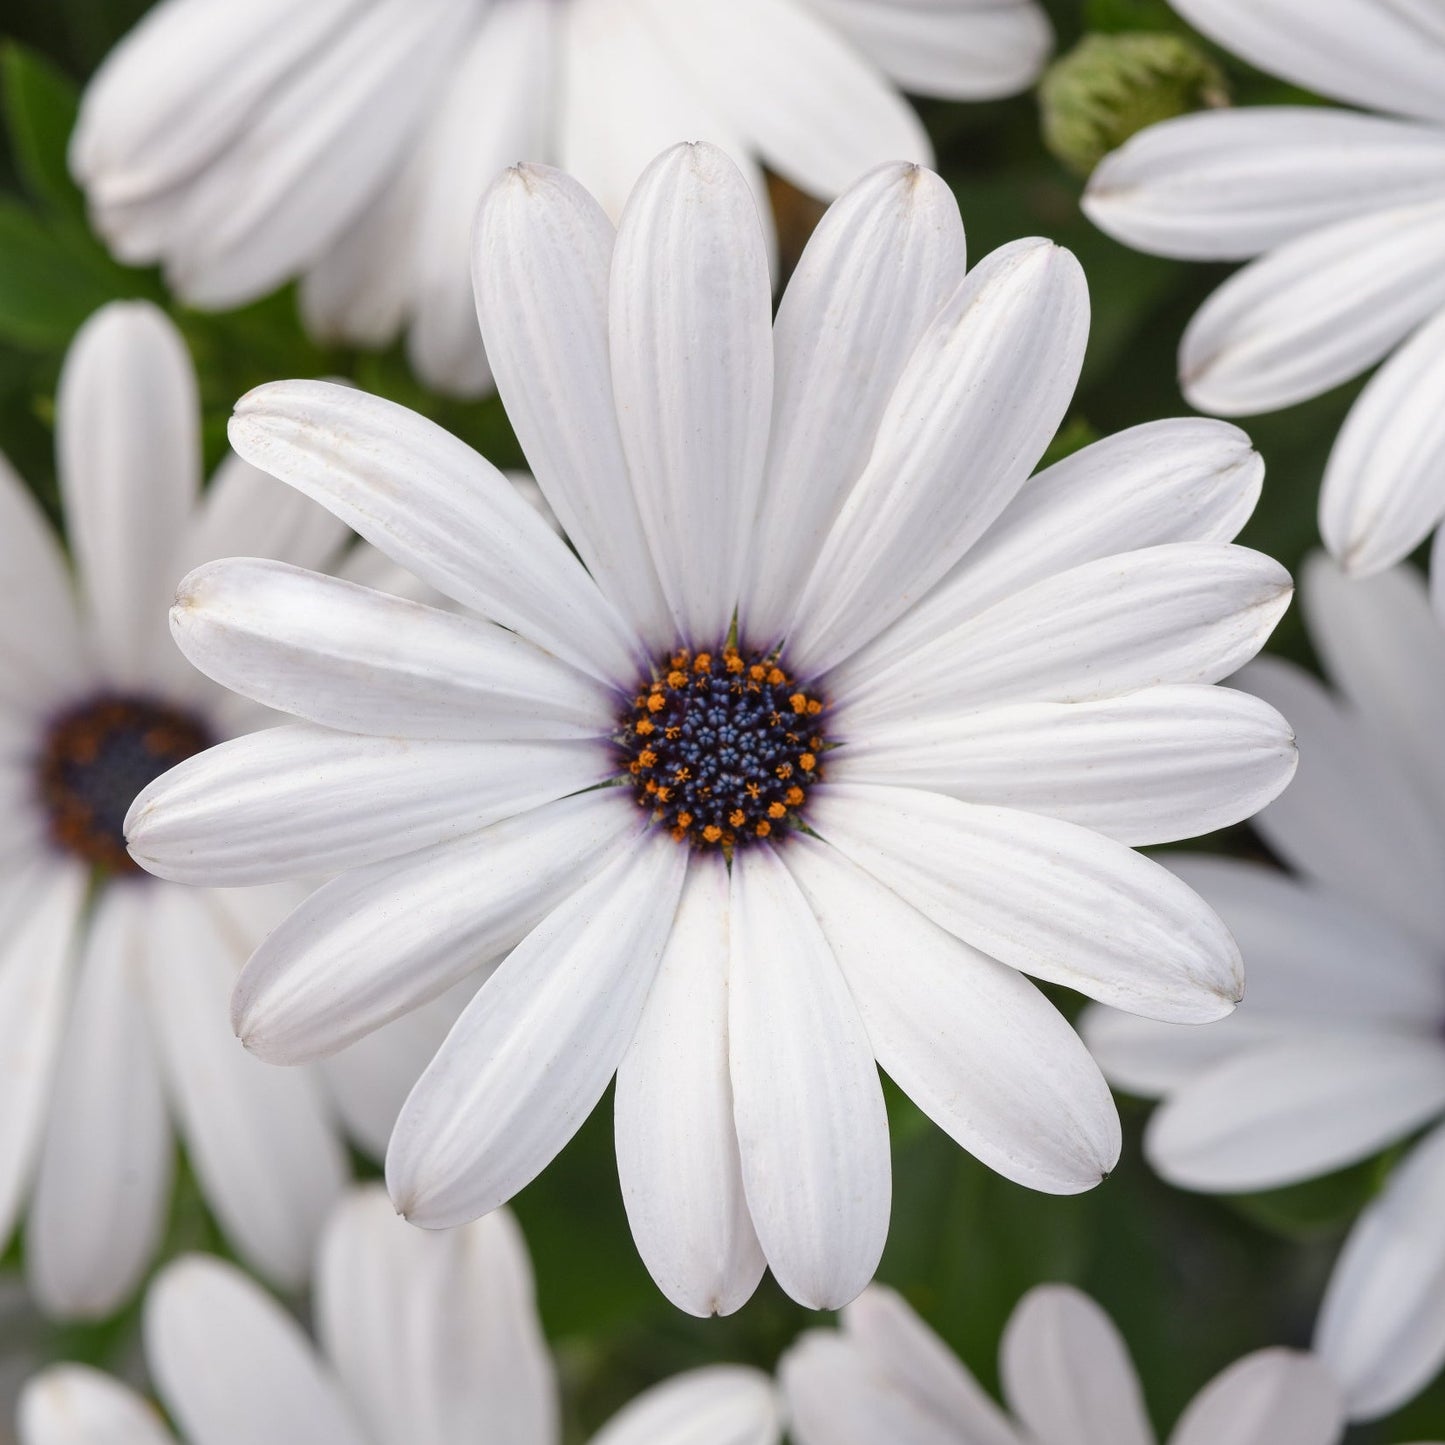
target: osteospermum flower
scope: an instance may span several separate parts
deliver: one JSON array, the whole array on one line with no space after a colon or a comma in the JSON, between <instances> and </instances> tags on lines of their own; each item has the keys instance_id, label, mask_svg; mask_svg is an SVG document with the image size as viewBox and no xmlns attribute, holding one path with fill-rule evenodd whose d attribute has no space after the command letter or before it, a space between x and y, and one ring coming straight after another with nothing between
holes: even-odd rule
<instances>
[{"instance_id":1,"label":"osteospermum flower","mask_svg":"<svg viewBox=\"0 0 1445 1445\"><path fill-rule=\"evenodd\" d=\"M929 138L898 90L956 99L983 99L1023 91L1039 72L1053 39L1038 0L425 0L163 0L107 60L86 92L71 151L72 169L87 192L95 224L123 260L164 263L170 287L195 306L231 307L300 275L304 317L320 337L383 345L406 327L413 366L436 389L479 395L490 381L469 298L468 235L478 199L502 168L518 160L557 161L582 178L615 216L644 166L666 145L696 136L727 145L766 205L763 165L807 192L830 199L870 166L896 158L931 161Z\"/></svg>"},{"instance_id":2,"label":"osteospermum flower","mask_svg":"<svg viewBox=\"0 0 1445 1445\"><path fill-rule=\"evenodd\" d=\"M504 1210L462 1229L430 1235L399 1221L382 1189L360 1189L336 1209L325 1229L315 1268L314 1307L319 1349L276 1302L235 1266L196 1254L167 1265L148 1292L144 1316L146 1359L159 1396L187 1445L234 1445L240 1441L360 1445L558 1445L561 1436L555 1372L536 1311L530 1262L519 1228ZM780 1437L779 1406L768 1378L754 1370L719 1365L678 1377L643 1395L593 1438L592 1445L775 1445ZM174 1445L175 1438L143 1396L99 1371L74 1364L49 1369L26 1384L16 1417L20 1445Z\"/></svg>"},{"instance_id":3,"label":"osteospermum flower","mask_svg":"<svg viewBox=\"0 0 1445 1445\"><path fill-rule=\"evenodd\" d=\"M763 236L746 181L719 150L683 145L661 156L639 183L616 236L597 203L561 173L528 166L506 173L479 216L477 296L503 398L574 556L470 449L416 415L361 393L306 381L264 386L239 403L232 442L471 611L451 616L277 564L239 559L198 569L180 587L172 628L186 654L224 683L304 720L196 757L146 791L127 820L133 855L173 879L259 882L306 870L340 873L270 935L238 985L234 1023L251 1050L278 1063L322 1057L467 976L482 986L405 1105L387 1157L392 1198L414 1222L444 1227L496 1208L548 1164L617 1075L617 1149L623 1189L640 1251L668 1296L695 1313L735 1310L769 1264L786 1290L809 1305L842 1304L867 1284L883 1246L890 1206L889 1136L875 1059L957 1140L1012 1180L1063 1194L1093 1187L1118 1156L1118 1117L1088 1053L1026 972L1161 1018L1207 1020L1231 1010L1241 987L1233 941L1192 892L1128 845L1188 835L1254 811L1293 770L1289 728L1259 700L1207 686L1257 650L1289 599L1289 577L1270 560L1227 543L1254 503L1261 471L1243 436L1215 422L1160 423L1096 445L1024 483L1067 408L1088 330L1085 282L1071 255L1037 239L1003 247L966 274L957 203L933 173L894 165L864 178L824 218L772 323Z\"/></svg>"},{"instance_id":4,"label":"osteospermum flower","mask_svg":"<svg viewBox=\"0 0 1445 1445\"><path fill-rule=\"evenodd\" d=\"M1098 166L1083 204L1102 229L1143 251L1206 260L1256 259L1216 291L1184 332L1179 363L1185 394L1202 410L1226 416L1266 412L1321 394L1389 357L1355 403L1334 446L1324 480L1319 521L1325 544L1349 571L1366 576L1405 557L1445 517L1445 430L1440 427L1438 400L1445 359L1445 274L1438 263L1445 246L1445 20L1434 7L1382 0L1171 0L1178 12L1212 38L1268 72L1377 115L1352 110L1281 106L1224 110L1167 121L1142 132Z\"/></svg>"},{"instance_id":5,"label":"osteospermum flower","mask_svg":"<svg viewBox=\"0 0 1445 1445\"><path fill-rule=\"evenodd\" d=\"M163 622L174 580L199 561L238 546L318 566L333 560L349 534L328 514L231 455L199 498L201 460L196 385L183 341L160 312L145 304L115 304L97 313L77 335L63 367L55 410L60 491L75 575L22 482L0 467L0 738L4 818L0 847L0 1239L8 1239L28 1200L25 1259L33 1291L46 1310L65 1315L106 1315L132 1291L156 1247L169 1206L176 1129L185 1142L192 1171L232 1244L252 1266L283 1285L303 1278L319 1224L348 1173L334 1106L317 1071L280 1073L238 1055L228 1033L228 1000L240 963L299 895L290 890L199 891L159 884L126 855L121 823L137 791L171 765L266 718L193 671L176 652ZM421 1017L328 1067L338 1103L370 1146L382 1148L418 1048L432 1047L446 1026Z\"/></svg>"},{"instance_id":6,"label":"osteospermum flower","mask_svg":"<svg viewBox=\"0 0 1445 1445\"><path fill-rule=\"evenodd\" d=\"M1433 1124L1360 1220L1335 1269L1315 1342L1344 1384L1352 1415L1372 1419L1411 1399L1445 1362L1445 969L1445 767L1437 746L1445 720L1445 638L1416 575L1403 567L1351 585L1332 564L1319 559L1307 571L1303 598L1316 646L1340 691L1334 694L1291 663L1265 658L1244 672L1245 685L1286 710L1300 733L1304 768L1289 792L1260 815L1258 828L1293 872L1222 858L1180 858L1174 866L1220 912L1241 943L1250 979L1248 1003L1224 1024L1188 1031L1097 1010L1087 1020L1086 1035L1112 1080L1129 1091L1165 1099L1145 1136L1148 1156L1162 1175L1183 1187L1215 1191L1259 1190L1293 1183L1351 1164Z\"/></svg>"},{"instance_id":7,"label":"osteospermum flower","mask_svg":"<svg viewBox=\"0 0 1445 1445\"><path fill-rule=\"evenodd\" d=\"M893 1291L874 1285L844 1312L841 1330L810 1332L784 1359L781 1370L796 1445L1061 1445L1152 1445L1157 1440L1127 1347L1107 1314L1088 1296L1066 1286L1040 1286L1024 1297L1010 1318L1000 1350L1000 1376L1009 1413L1000 1409L944 1344ZM1337 1390L1323 1365L1306 1354L1269 1348L1242 1359L1219 1375L1194 1399L1169 1437L1169 1445L1338 1445L1345 1427Z\"/></svg>"}]
</instances>

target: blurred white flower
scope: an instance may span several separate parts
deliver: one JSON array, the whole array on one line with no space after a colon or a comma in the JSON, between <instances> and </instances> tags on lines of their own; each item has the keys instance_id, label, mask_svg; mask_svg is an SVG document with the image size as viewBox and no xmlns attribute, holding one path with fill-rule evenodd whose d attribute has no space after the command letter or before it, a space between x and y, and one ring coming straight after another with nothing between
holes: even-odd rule
<instances>
[{"instance_id":1,"label":"blurred white flower","mask_svg":"<svg viewBox=\"0 0 1445 1445\"><path fill-rule=\"evenodd\" d=\"M796 1445L1110 1445L1153 1445L1156 1439L1127 1347L1107 1314L1088 1296L1065 1286L1041 1286L1027 1294L1013 1313L1000 1348L1000 1376L1010 1415L999 1408L943 1343L895 1292L875 1285L844 1312L841 1330L811 1332L785 1357L780 1370ZM1225 1370L1196 1397L1169 1438L1169 1445L1335 1445L1343 1436L1344 1422L1337 1391L1325 1368L1310 1356L1279 1348L1252 1354Z\"/></svg>"},{"instance_id":2,"label":"blurred white flower","mask_svg":"<svg viewBox=\"0 0 1445 1445\"><path fill-rule=\"evenodd\" d=\"M788 1293L815 1308L844 1304L872 1277L888 1229L889 1135L875 1059L959 1143L1015 1182L1061 1194L1093 1188L1118 1158L1119 1120L1096 1064L1027 973L1156 1017L1198 1021L1229 1013L1242 987L1233 941L1193 893L1131 846L1189 836L1250 814L1286 784L1295 763L1289 726L1259 700L1209 685L1256 653L1290 599L1289 576L1271 560L1228 543L1255 504L1262 469L1242 433L1216 421L1161 422L1091 446L1024 484L1068 407L1086 343L1088 297L1074 257L1039 239L1006 245L967 273L957 202L935 174L885 166L848 191L821 222L772 324L764 241L744 178L718 149L680 145L648 168L615 235L596 201L560 172L522 166L497 183L479 220L477 285L501 392L541 487L577 551L572 553L484 460L423 418L364 394L312 382L277 382L242 399L232 443L469 610L445 615L281 565L240 559L200 568L181 585L172 628L186 655L223 683L305 720L195 757L142 794L127 821L133 856L164 877L236 884L341 872L277 928L249 964L234 999L236 1028L253 1052L278 1063L322 1058L469 976L481 988L404 1106L387 1158L393 1197L414 1222L451 1226L498 1206L546 1167L618 1075L616 1148L637 1245L667 1296L698 1315L738 1309L769 1264Z\"/></svg>"},{"instance_id":3,"label":"blurred white flower","mask_svg":"<svg viewBox=\"0 0 1445 1445\"><path fill-rule=\"evenodd\" d=\"M1296 1183L1361 1160L1445 1116L1445 781L1445 637L1416 574L1402 567L1355 584L1320 557L1306 569L1302 598L1316 647L1340 691L1334 694L1290 662L1263 658L1241 673L1241 683L1287 712L1299 735L1303 766L1290 790L1255 819L1261 834L1295 872L1219 857L1171 855L1170 865L1218 910L1241 944L1249 982L1247 1001L1232 1018L1204 1029L1183 1029L1095 1009L1085 1017L1084 1034L1113 1082L1129 1091L1167 1100L1150 1121L1145 1148L1156 1170L1178 1186L1209 1191L1252 1191ZM1355 1229L1328 1292L1315 1346L1345 1384L1352 1415L1372 1419L1414 1396L1445 1362L1445 1127L1437 1127L1399 1168Z\"/></svg>"},{"instance_id":4,"label":"blurred white flower","mask_svg":"<svg viewBox=\"0 0 1445 1445\"><path fill-rule=\"evenodd\" d=\"M468 236L479 197L499 172L517 161L560 161L616 215L642 168L667 144L700 138L725 145L744 167L765 214L769 214L762 164L808 192L829 200L870 167L892 160L932 161L928 136L896 88L964 100L1023 91L1040 71L1053 37L1038 0L245 0L163 0L115 50L87 89L70 156L98 228L123 260L164 263L170 286L190 304L232 307L301 275L303 313L316 335L368 345L386 344L405 327L413 366L434 389L478 395L490 384L468 283Z\"/></svg>"},{"instance_id":5,"label":"blurred white flower","mask_svg":"<svg viewBox=\"0 0 1445 1445\"><path fill-rule=\"evenodd\" d=\"M1192 320L1181 343L1179 366L1186 397L1201 410L1229 416L1271 411L1323 393L1395 353L1360 395L1335 443L1323 484L1319 523L1325 543L1350 573L1369 575L1407 556L1445 515L1445 431L1439 399L1445 378L1445 14L1439 6L1380 0L1170 0L1202 32L1261 68L1321 94L1386 114L1279 105L1215 111L1163 122L1134 137L1097 167L1084 200L1085 211L1104 230L1141 251L1207 260L1259 258L1222 285Z\"/></svg>"},{"instance_id":6,"label":"blurred white flower","mask_svg":"<svg viewBox=\"0 0 1445 1445\"><path fill-rule=\"evenodd\" d=\"M25 1258L31 1284L44 1309L60 1315L104 1316L132 1291L148 1264L166 1219L178 1129L202 1191L234 1247L255 1268L282 1285L303 1279L320 1222L348 1175L334 1107L317 1071L275 1072L242 1055L228 1034L228 999L240 964L298 895L290 889L199 891L159 883L136 868L125 852L121 823L135 793L173 762L267 718L195 673L176 652L163 622L175 579L201 560L238 549L325 567L350 537L333 516L231 455L203 496L196 383L183 341L163 314L146 304L117 303L95 314L77 336L63 366L57 401L57 464L75 576L25 486L0 460L0 800L0 1239L8 1239L29 1197ZM446 1019L424 1019L330 1065L340 1105L368 1146L380 1151L410 1074L444 1032Z\"/></svg>"},{"instance_id":7,"label":"blurred white flower","mask_svg":"<svg viewBox=\"0 0 1445 1445\"><path fill-rule=\"evenodd\" d=\"M561 1436L555 1372L538 1317L525 1241L511 1215L502 1209L462 1229L437 1233L415 1230L398 1219L381 1187L359 1189L334 1211L322 1238L314 1276L315 1345L268 1293L232 1265L196 1254L168 1264L148 1291L144 1315L146 1358L158 1395L188 1445L235 1445L241 1441L313 1445L558 1445ZM593 1445L776 1445L780 1438L779 1405L767 1376L741 1367L714 1366L679 1377L639 1398L593 1439ZM173 1445L174 1438L150 1403L113 1378L84 1366L60 1365L31 1380L17 1410L20 1445Z\"/></svg>"}]
</instances>

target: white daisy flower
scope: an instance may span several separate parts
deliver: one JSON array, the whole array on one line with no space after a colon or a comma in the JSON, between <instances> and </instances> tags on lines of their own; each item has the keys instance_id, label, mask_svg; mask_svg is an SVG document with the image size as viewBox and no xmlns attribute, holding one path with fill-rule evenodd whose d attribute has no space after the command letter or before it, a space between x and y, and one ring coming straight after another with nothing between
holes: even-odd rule
<instances>
[{"instance_id":1,"label":"white daisy flower","mask_svg":"<svg viewBox=\"0 0 1445 1445\"><path fill-rule=\"evenodd\" d=\"M489 0L163 0L111 54L85 93L70 164L89 197L94 223L122 260L163 263L171 289L194 306L232 307L302 276L302 313L317 336L366 345L386 344L406 327L412 365L435 390L480 395L490 380L469 297L468 238L477 200L502 168L519 160L559 161L617 214L643 167L666 145L699 136L724 145L740 161L766 211L765 166L808 193L830 200L867 169L888 160L932 161L929 138L899 91L972 101L1013 94L1033 83L1053 43L1039 0Z\"/></svg>"},{"instance_id":2,"label":"white daisy flower","mask_svg":"<svg viewBox=\"0 0 1445 1445\"><path fill-rule=\"evenodd\" d=\"M332 516L233 456L227 458L202 498L197 387L184 344L170 322L149 304L116 304L99 311L80 331L64 363L57 399L57 462L75 576L22 481L0 462L0 797L0 1072L0 1241L27 1210L25 1261L39 1303L56 1315L107 1315L133 1291L157 1246L168 1208L177 1130L204 1194L237 1252L272 1281L290 1285L303 1279L321 1221L348 1174L334 1107L315 1071L271 1071L240 1055L229 1035L227 1002L241 962L299 895L294 889L205 892L156 883L128 859L120 825L140 788L171 764L265 718L195 673L174 650L163 620L175 579L201 560L238 547L324 566L350 535ZM450 1020L422 1017L329 1066L343 1112L379 1153L413 1071Z\"/></svg>"},{"instance_id":3,"label":"white daisy flower","mask_svg":"<svg viewBox=\"0 0 1445 1445\"><path fill-rule=\"evenodd\" d=\"M1107 1314L1088 1296L1068 1286L1042 1286L1029 1292L1014 1311L1000 1347L1000 1375L1008 1413L999 1408L937 1335L893 1291L874 1285L844 1312L841 1330L810 1332L785 1357L780 1370L796 1445L1054 1445L1154 1445L1156 1438L1127 1346ZM1336 1389L1324 1366L1306 1354L1269 1348L1242 1359L1219 1375L1192 1401L1169 1438L1169 1445L1338 1445L1345 1423Z\"/></svg>"},{"instance_id":4,"label":"white daisy flower","mask_svg":"<svg viewBox=\"0 0 1445 1445\"><path fill-rule=\"evenodd\" d=\"M1414 572L1401 567L1361 583L1348 583L1333 564L1318 558L1307 569L1303 598L1314 641L1340 692L1332 693L1299 668L1278 659L1263 659L1244 672L1244 684L1286 711L1300 734L1304 765L1293 787L1255 820L1266 841L1296 872L1216 857L1170 858L1180 875L1217 908L1241 944L1249 974L1249 1001L1225 1023L1193 1031L1092 1010L1084 1032L1112 1081L1131 1092L1165 1099L1145 1135L1148 1157L1162 1176L1183 1188L1246 1192L1297 1183L1363 1159L1429 1125L1434 1125L1362 1218L1341 1258L1326 1300L1315 1346L1344 1382L1352 1415L1373 1419L1416 1395L1445 1361L1445 892L1445 764L1438 747L1445 720L1445 638Z\"/></svg>"},{"instance_id":5,"label":"white daisy flower","mask_svg":"<svg viewBox=\"0 0 1445 1445\"><path fill-rule=\"evenodd\" d=\"M304 721L194 758L143 793L127 822L134 857L178 880L258 884L307 870L341 874L281 924L250 962L233 1001L236 1030L259 1057L291 1063L323 1057L468 976L482 986L404 1106L387 1158L393 1199L418 1224L451 1226L499 1206L549 1163L617 1076L617 1147L623 1190L640 1250L667 1296L696 1314L736 1310L768 1265L793 1297L821 1308L855 1297L877 1266L891 1206L888 1130L875 1060L957 1141L1012 1180L1063 1194L1097 1185L1120 1150L1115 1106L1088 1052L1026 973L1159 1018L1200 1021L1230 1012L1242 988L1236 949L1212 911L1132 845L1188 836L1251 813L1286 783L1295 761L1288 725L1259 700L1208 685L1257 651L1289 601L1290 579L1272 560L1228 543L1256 501L1262 471L1244 436L1219 422L1160 422L1088 448L1023 485L1066 411L1085 347L1088 297L1073 256L1039 239L1007 245L967 273L957 203L935 174L900 164L871 173L828 211L772 323L763 236L745 179L716 148L671 149L645 173L615 235L599 205L564 174L528 165L504 174L479 217L477 293L503 400L575 556L474 452L422 418L372 396L308 381L264 386L239 403L231 437L242 455L316 499L469 611L448 615L274 563L238 559L198 569L180 587L172 628L187 656L222 683Z\"/></svg>"},{"instance_id":6,"label":"white daisy flower","mask_svg":"<svg viewBox=\"0 0 1445 1445\"><path fill-rule=\"evenodd\" d=\"M1445 368L1445 47L1445 14L1436 7L1379 0L1170 0L1189 23L1251 63L1294 83L1382 115L1315 107L1276 106L1217 111L1166 121L1137 135L1097 167L1083 202L1087 214L1108 233L1148 253L1218 261L1259 257L1213 293L1185 331L1178 360L1185 395L1201 410L1223 415L1259 414L1315 397L1389 357L1354 405L1332 451L1323 486L1319 523L1325 544L1349 571L1366 576L1407 556L1445 515L1445 435L1437 404Z\"/></svg>"},{"instance_id":7,"label":"white daisy flower","mask_svg":"<svg viewBox=\"0 0 1445 1445\"><path fill-rule=\"evenodd\" d=\"M314 1273L315 1345L275 1300L236 1267L212 1257L192 1254L167 1266L149 1289L144 1312L145 1355L159 1397L187 1445L236 1445L240 1442L301 1442L320 1445L557 1445L562 1435L555 1372L538 1317L526 1244L512 1216L502 1209L462 1229L432 1234L412 1229L399 1220L379 1185L357 1190L333 1212L323 1235ZM779 1402L769 1379L756 1370L718 1365L678 1377L643 1395L593 1438L592 1445L777 1445L781 1431ZM62 1364L28 1382L16 1412L20 1445L171 1445L176 1440L151 1404L121 1382L89 1367Z\"/></svg>"}]
</instances>

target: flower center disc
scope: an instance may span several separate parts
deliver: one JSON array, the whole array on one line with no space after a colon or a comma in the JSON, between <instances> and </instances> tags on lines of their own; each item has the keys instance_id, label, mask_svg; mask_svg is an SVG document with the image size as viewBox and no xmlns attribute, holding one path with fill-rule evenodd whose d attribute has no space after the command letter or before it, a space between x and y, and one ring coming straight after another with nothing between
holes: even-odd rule
<instances>
[{"instance_id":1,"label":"flower center disc","mask_svg":"<svg viewBox=\"0 0 1445 1445\"><path fill-rule=\"evenodd\" d=\"M822 771L824 703L797 686L775 656L725 647L715 652L676 651L661 668L657 677L641 686L617 736L640 804L651 809L654 821L691 846L725 850L775 835L798 822L808 791Z\"/></svg>"},{"instance_id":2,"label":"flower center disc","mask_svg":"<svg viewBox=\"0 0 1445 1445\"><path fill-rule=\"evenodd\" d=\"M88 863L115 872L139 872L125 848L123 822L132 802L142 789L167 769L210 746L212 739L207 728L189 713L142 698L107 696L89 701L54 718L46 733L37 767L40 797L47 814L52 842Z\"/></svg>"}]
</instances>

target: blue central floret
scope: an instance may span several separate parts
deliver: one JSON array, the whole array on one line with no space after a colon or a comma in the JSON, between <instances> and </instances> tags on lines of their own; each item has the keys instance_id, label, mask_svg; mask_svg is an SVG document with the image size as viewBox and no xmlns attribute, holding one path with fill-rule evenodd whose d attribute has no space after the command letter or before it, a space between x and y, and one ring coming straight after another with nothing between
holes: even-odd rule
<instances>
[{"instance_id":1,"label":"blue central floret","mask_svg":"<svg viewBox=\"0 0 1445 1445\"><path fill-rule=\"evenodd\" d=\"M739 845L779 835L797 823L808 792L821 773L824 702L796 686L774 655L744 654L730 645L714 653L678 650L636 696L618 738L641 805L652 810L654 821L693 846L730 852Z\"/></svg>"}]
</instances>

